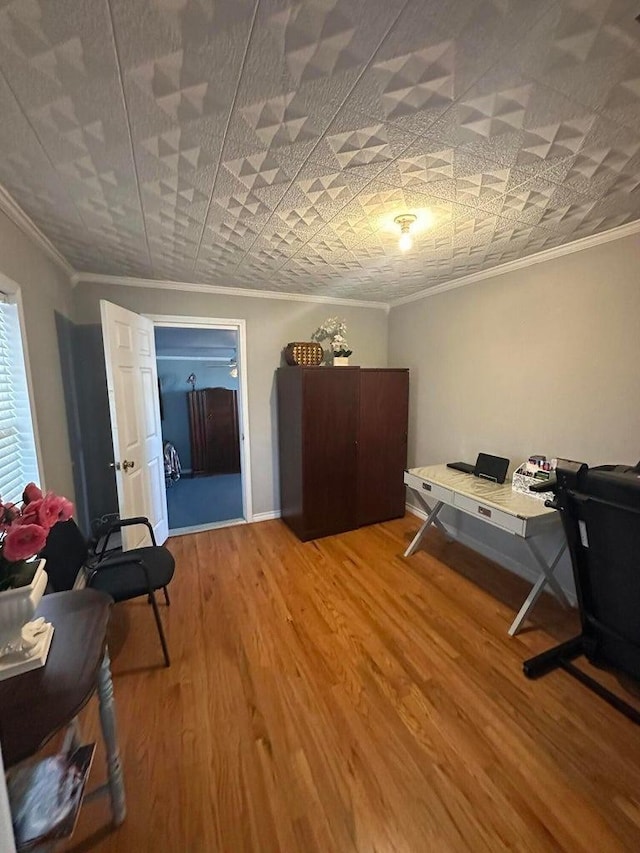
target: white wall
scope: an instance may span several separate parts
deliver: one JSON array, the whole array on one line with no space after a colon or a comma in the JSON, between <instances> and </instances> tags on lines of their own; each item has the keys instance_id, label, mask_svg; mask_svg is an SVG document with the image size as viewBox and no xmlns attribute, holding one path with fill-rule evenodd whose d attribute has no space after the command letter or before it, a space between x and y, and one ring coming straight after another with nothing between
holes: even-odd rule
<instances>
[{"instance_id":1,"label":"white wall","mask_svg":"<svg viewBox=\"0 0 640 853\"><path fill-rule=\"evenodd\" d=\"M290 341L309 340L313 331L329 316L344 317L348 326L348 339L354 351L350 362L364 366L386 366L387 350L387 314L381 309L310 303L291 300L279 300L133 287L109 284L79 284L75 292L76 321L82 323L97 323L99 319L99 299L106 299L139 313L238 319L246 319L247 328L248 389L251 449L253 513L267 513L279 510L279 498L277 456L277 426L275 396L275 369L279 366L283 347Z\"/></svg>"},{"instance_id":2,"label":"white wall","mask_svg":"<svg viewBox=\"0 0 640 853\"><path fill-rule=\"evenodd\" d=\"M408 366L411 370L409 466L423 465L459 459L473 462L479 450L506 456L516 465L533 452L596 463L636 463L640 457L640 236L634 235L391 309L389 321L389 366ZM450 518L466 535L483 543L494 558L502 551L502 561L515 568L520 558L517 542L470 519ZM567 564L562 569L563 584L571 587Z\"/></svg>"},{"instance_id":3,"label":"white wall","mask_svg":"<svg viewBox=\"0 0 640 853\"><path fill-rule=\"evenodd\" d=\"M28 237L0 211L0 271L21 288L28 351L33 384L35 411L42 453L43 473L47 488L74 499L73 482L55 316L55 311L68 317L72 312L72 289L67 275Z\"/></svg>"}]
</instances>

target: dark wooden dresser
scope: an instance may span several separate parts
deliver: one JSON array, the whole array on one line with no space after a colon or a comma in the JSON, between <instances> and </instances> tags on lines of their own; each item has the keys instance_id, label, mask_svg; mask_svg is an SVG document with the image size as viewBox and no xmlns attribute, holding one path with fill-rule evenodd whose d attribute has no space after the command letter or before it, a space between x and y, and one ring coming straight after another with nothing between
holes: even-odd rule
<instances>
[{"instance_id":1,"label":"dark wooden dresser","mask_svg":"<svg viewBox=\"0 0 640 853\"><path fill-rule=\"evenodd\" d=\"M193 476L236 473L240 472L240 452L237 395L235 390L218 387L191 391L187 393L189 416Z\"/></svg>"},{"instance_id":2,"label":"dark wooden dresser","mask_svg":"<svg viewBox=\"0 0 640 853\"><path fill-rule=\"evenodd\" d=\"M403 516L405 507L405 490L403 476L406 465L409 380L409 369L342 367L281 367L277 374L281 513L284 520L300 539L306 540L350 530L359 526Z\"/></svg>"}]
</instances>

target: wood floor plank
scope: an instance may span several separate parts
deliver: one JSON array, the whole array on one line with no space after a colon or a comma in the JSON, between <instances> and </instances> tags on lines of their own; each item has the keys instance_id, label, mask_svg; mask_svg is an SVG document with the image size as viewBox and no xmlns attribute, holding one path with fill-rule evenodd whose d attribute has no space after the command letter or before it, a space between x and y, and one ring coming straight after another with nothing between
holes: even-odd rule
<instances>
[{"instance_id":1,"label":"wood floor plank","mask_svg":"<svg viewBox=\"0 0 640 853\"><path fill-rule=\"evenodd\" d=\"M68 851L204 853L445 853L515 850L542 853L601 850L610 853L640 850L640 742L638 728L562 672L531 683L521 673L522 660L576 633L576 617L543 595L532 626L513 639L506 632L528 584L434 531L411 559L401 556L419 522L409 517L313 542L301 543L278 521L222 529L169 540L177 565L170 607L161 607L173 664L165 670L150 608L143 599L116 606L109 633L129 815L122 827L111 830L106 800L86 804ZM86 736L98 737L96 708L93 702L82 715ZM94 765L95 783L104 777L102 748Z\"/></svg>"}]
</instances>

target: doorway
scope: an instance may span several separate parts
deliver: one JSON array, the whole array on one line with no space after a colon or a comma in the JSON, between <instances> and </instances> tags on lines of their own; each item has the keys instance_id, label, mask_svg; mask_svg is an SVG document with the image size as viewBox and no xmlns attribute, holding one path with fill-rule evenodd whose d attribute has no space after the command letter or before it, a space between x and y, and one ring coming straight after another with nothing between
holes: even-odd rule
<instances>
[{"instance_id":1,"label":"doorway","mask_svg":"<svg viewBox=\"0 0 640 853\"><path fill-rule=\"evenodd\" d=\"M248 472L246 369L243 321L207 320L161 317L153 317L164 455L169 535L178 535L251 521L251 502Z\"/></svg>"}]
</instances>

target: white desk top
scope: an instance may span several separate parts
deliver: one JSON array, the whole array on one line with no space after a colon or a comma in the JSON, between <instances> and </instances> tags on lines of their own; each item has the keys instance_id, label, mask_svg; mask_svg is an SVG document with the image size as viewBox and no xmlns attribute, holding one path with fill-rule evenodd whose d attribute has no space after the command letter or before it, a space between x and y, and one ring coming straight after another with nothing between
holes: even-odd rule
<instances>
[{"instance_id":1,"label":"white desk top","mask_svg":"<svg viewBox=\"0 0 640 853\"><path fill-rule=\"evenodd\" d=\"M444 464L409 469L408 473L424 480L441 486L522 519L528 519L555 513L554 509L545 507L544 502L512 490L511 481L507 479L504 484L499 484L449 468Z\"/></svg>"}]
</instances>

